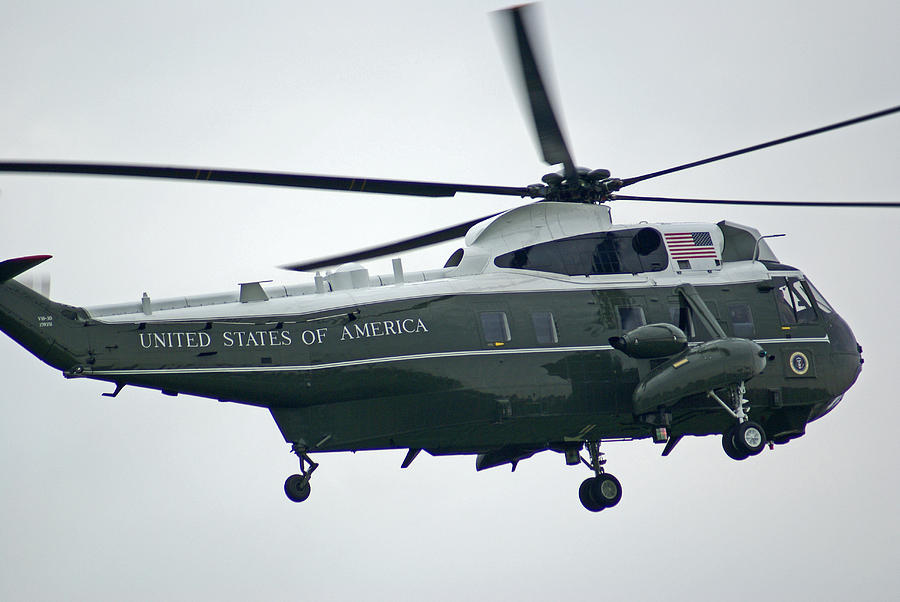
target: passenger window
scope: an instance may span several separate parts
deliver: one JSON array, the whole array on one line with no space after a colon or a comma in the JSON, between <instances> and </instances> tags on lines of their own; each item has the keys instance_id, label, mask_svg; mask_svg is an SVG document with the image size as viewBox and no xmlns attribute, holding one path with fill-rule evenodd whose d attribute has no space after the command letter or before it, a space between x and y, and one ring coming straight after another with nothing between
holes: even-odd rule
<instances>
[{"instance_id":1,"label":"passenger window","mask_svg":"<svg viewBox=\"0 0 900 602\"><path fill-rule=\"evenodd\" d=\"M754 326L751 311L749 305L745 304L731 304L728 307L732 325L733 334L735 337L750 338L754 335Z\"/></svg>"},{"instance_id":2,"label":"passenger window","mask_svg":"<svg viewBox=\"0 0 900 602\"><path fill-rule=\"evenodd\" d=\"M695 335L694 327L690 307L678 305L669 307L670 320L669 323L676 326L683 331L689 339L693 339Z\"/></svg>"},{"instance_id":3,"label":"passenger window","mask_svg":"<svg viewBox=\"0 0 900 602\"><path fill-rule=\"evenodd\" d=\"M511 339L507 317L504 312L482 312L480 315L483 337L487 343L493 345L503 345Z\"/></svg>"},{"instance_id":4,"label":"passenger window","mask_svg":"<svg viewBox=\"0 0 900 602\"><path fill-rule=\"evenodd\" d=\"M629 331L646 324L643 309L642 307L627 306L625 307L617 307L621 323L621 326L624 331Z\"/></svg>"},{"instance_id":5,"label":"passenger window","mask_svg":"<svg viewBox=\"0 0 900 602\"><path fill-rule=\"evenodd\" d=\"M558 335L554 319L551 312L533 312L531 315L536 338L538 344L545 345L558 343Z\"/></svg>"}]
</instances>

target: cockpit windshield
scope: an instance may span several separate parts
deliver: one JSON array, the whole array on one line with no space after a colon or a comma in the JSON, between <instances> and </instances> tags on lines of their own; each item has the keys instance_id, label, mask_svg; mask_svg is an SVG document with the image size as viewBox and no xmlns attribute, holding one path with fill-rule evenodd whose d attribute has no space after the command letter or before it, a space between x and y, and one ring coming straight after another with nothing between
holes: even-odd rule
<instances>
[{"instance_id":1,"label":"cockpit windshield","mask_svg":"<svg viewBox=\"0 0 900 602\"><path fill-rule=\"evenodd\" d=\"M814 304L810 301L811 295L804 282L797 277L779 278L780 285L776 296L779 314L784 325L811 323L817 321L818 317Z\"/></svg>"},{"instance_id":2,"label":"cockpit windshield","mask_svg":"<svg viewBox=\"0 0 900 602\"><path fill-rule=\"evenodd\" d=\"M807 279L804 283L814 298L815 302L822 311L826 313L834 313L833 309L818 289Z\"/></svg>"}]
</instances>

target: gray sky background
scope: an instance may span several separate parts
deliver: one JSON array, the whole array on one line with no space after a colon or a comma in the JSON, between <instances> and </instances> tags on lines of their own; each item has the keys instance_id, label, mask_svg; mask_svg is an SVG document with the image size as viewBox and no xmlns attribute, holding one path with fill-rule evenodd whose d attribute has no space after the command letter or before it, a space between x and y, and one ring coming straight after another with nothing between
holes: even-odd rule
<instances>
[{"instance_id":1,"label":"gray sky background","mask_svg":"<svg viewBox=\"0 0 900 602\"><path fill-rule=\"evenodd\" d=\"M596 515L583 511L576 494L587 470L566 467L560 455L544 454L518 466L475 473L473 459L419 457L409 470L398 469L404 452L320 455L311 500L299 506L285 500L281 485L297 464L265 410L127 388L116 400L99 396L111 387L88 381L68 382L6 338L0 339L3 390L0 402L0 599L205 599L554 599L584 595L666 599L886 599L900 589L900 522L897 513L900 408L895 387L900 211L712 208L618 202L612 216L619 223L729 219L788 236L771 243L779 258L804 270L851 325L865 350L864 374L839 407L795 442L739 464L723 455L718 437L686 439L668 459L649 441L607 444L609 468L624 484L619 507ZM16 2L0 1L0 158L177 164L505 185L532 184L550 169L541 164L489 15L501 2L157 2L125 8L118 2ZM577 163L626 178L899 104L900 4L893 2L686 2L545 2L540 11L561 112ZM272 266L403 237L515 206L517 200L464 195L448 200L94 178L0 176L0 257L50 252L54 299L85 305L229 290L246 280L308 281ZM896 116L632 187L633 194L809 200L899 200L900 118ZM439 267L455 246L449 244L406 257L406 270ZM368 263L373 273L390 273L389 260Z\"/></svg>"}]
</instances>

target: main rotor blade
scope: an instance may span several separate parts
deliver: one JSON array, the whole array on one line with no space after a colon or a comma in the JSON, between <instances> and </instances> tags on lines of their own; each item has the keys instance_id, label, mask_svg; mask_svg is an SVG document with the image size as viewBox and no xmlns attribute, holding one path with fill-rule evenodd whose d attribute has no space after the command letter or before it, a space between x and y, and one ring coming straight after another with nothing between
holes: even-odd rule
<instances>
[{"instance_id":1,"label":"main rotor blade","mask_svg":"<svg viewBox=\"0 0 900 602\"><path fill-rule=\"evenodd\" d=\"M127 164L10 161L0 163L0 172L99 175L154 178L234 183L388 194L433 197L451 197L460 192L502 195L525 197L530 195L528 188L377 179L271 172Z\"/></svg>"},{"instance_id":2,"label":"main rotor blade","mask_svg":"<svg viewBox=\"0 0 900 602\"><path fill-rule=\"evenodd\" d=\"M609 200L627 200L661 202L686 203L713 204L746 205L764 206L835 207L843 208L852 207L879 208L893 208L900 207L900 202L877 202L863 201L859 202L845 201L782 201L760 200L735 200L713 199L679 198L648 196L616 195L611 195Z\"/></svg>"},{"instance_id":3,"label":"main rotor blade","mask_svg":"<svg viewBox=\"0 0 900 602\"><path fill-rule=\"evenodd\" d=\"M533 11L532 5L523 5L497 12L508 19L512 28L510 43L514 45L519 59L521 82L528 100L538 141L545 161L552 165L563 163L566 180L577 182L577 170L554 111L538 66L525 22L525 14Z\"/></svg>"},{"instance_id":4,"label":"main rotor blade","mask_svg":"<svg viewBox=\"0 0 900 602\"><path fill-rule=\"evenodd\" d=\"M703 165L770 147L834 130L900 112L900 105L891 108L804 132L737 150L727 153L692 162L667 169L622 180L622 187L628 186L638 182L665 175Z\"/></svg>"},{"instance_id":5,"label":"main rotor blade","mask_svg":"<svg viewBox=\"0 0 900 602\"><path fill-rule=\"evenodd\" d=\"M331 256L289 265L281 266L283 269L295 271L309 271L355 261L370 259L423 247L429 246L464 236L473 225L500 214L496 213L490 215L435 231L389 243L340 255Z\"/></svg>"}]
</instances>

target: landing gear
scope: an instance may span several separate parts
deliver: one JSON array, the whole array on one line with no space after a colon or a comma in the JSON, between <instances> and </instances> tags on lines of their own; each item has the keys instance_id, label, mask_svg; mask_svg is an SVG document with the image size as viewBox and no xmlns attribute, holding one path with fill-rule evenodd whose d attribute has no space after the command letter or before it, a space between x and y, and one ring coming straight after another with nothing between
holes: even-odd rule
<instances>
[{"instance_id":1,"label":"landing gear","mask_svg":"<svg viewBox=\"0 0 900 602\"><path fill-rule=\"evenodd\" d=\"M300 474L295 474L288 477L285 482L284 487L285 493L290 500L296 503L305 501L309 496L311 492L311 487L309 482L312 474L319 465L311 460L304 448L300 448L294 445L292 451L299 456L300 464Z\"/></svg>"},{"instance_id":2,"label":"landing gear","mask_svg":"<svg viewBox=\"0 0 900 602\"><path fill-rule=\"evenodd\" d=\"M595 477L591 477L585 480L584 480L579 488L579 497L581 502L586 509L592 512L598 512L604 509L605 505L594 499L592 490L595 481Z\"/></svg>"},{"instance_id":3,"label":"landing gear","mask_svg":"<svg viewBox=\"0 0 900 602\"><path fill-rule=\"evenodd\" d=\"M287 478L284 485L284 489L287 496L290 500L297 503L305 501L309 496L311 492L311 487L309 483L308 477L298 474L294 474Z\"/></svg>"},{"instance_id":4,"label":"landing gear","mask_svg":"<svg viewBox=\"0 0 900 602\"><path fill-rule=\"evenodd\" d=\"M604 509L613 507L620 501L622 494L621 483L612 475L605 472L603 466L607 460L602 458L603 454L599 451L600 441L588 441L586 445L590 456L590 462L582 458L582 462L594 471L595 476L584 480L579 488L579 498L584 507L591 512L598 512Z\"/></svg>"},{"instance_id":5,"label":"landing gear","mask_svg":"<svg viewBox=\"0 0 900 602\"><path fill-rule=\"evenodd\" d=\"M756 423L748 420L736 426L733 430L733 438L736 448L752 456L759 454L764 448L766 444L766 437L762 427Z\"/></svg>"},{"instance_id":6,"label":"landing gear","mask_svg":"<svg viewBox=\"0 0 900 602\"><path fill-rule=\"evenodd\" d=\"M720 399L713 390L707 394L716 401L739 422L725 431L722 436L722 445L726 455L735 460L742 460L760 453L764 448L767 442L765 433L762 426L750 420L747 415L748 409L743 408L747 402L744 397L746 387L742 384L729 388L729 394L733 408Z\"/></svg>"},{"instance_id":7,"label":"landing gear","mask_svg":"<svg viewBox=\"0 0 900 602\"><path fill-rule=\"evenodd\" d=\"M733 459L739 461L743 460L749 457L749 453L738 450L734 440L734 432L735 428L733 425L722 434L722 445L723 449L728 456Z\"/></svg>"}]
</instances>

